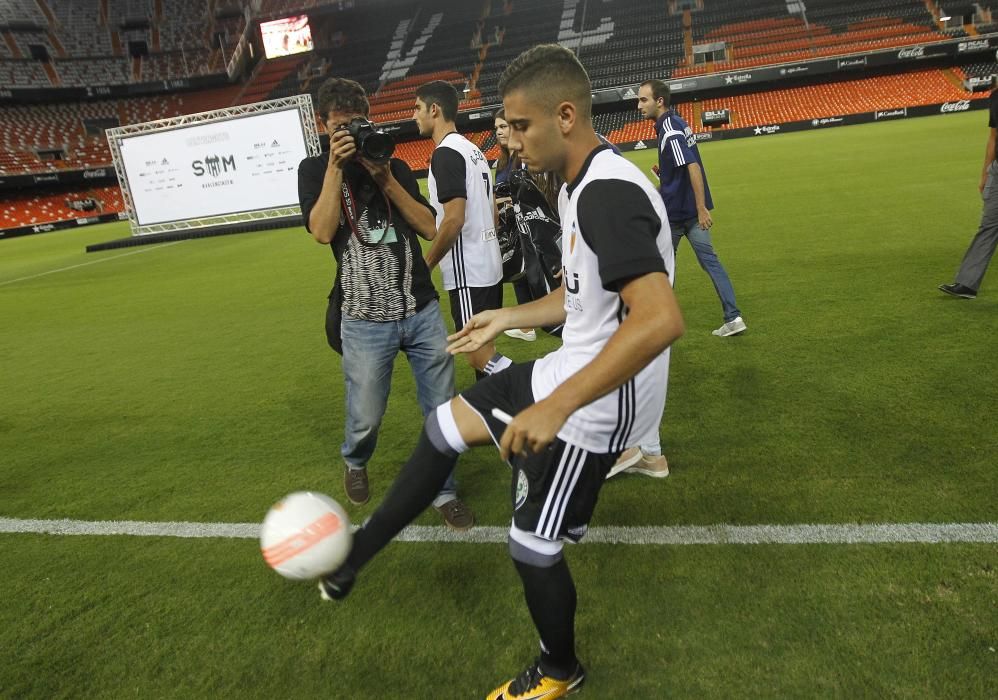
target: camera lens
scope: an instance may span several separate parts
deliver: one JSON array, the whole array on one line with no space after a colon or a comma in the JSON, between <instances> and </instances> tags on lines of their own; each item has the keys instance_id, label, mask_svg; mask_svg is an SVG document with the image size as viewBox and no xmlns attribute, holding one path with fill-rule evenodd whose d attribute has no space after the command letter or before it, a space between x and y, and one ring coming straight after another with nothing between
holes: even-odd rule
<instances>
[{"instance_id":1,"label":"camera lens","mask_svg":"<svg viewBox=\"0 0 998 700\"><path fill-rule=\"evenodd\" d=\"M371 131L366 134L361 147L365 157L371 160L377 161L381 161L389 159L393 153L395 146L394 141L390 135L377 131Z\"/></svg>"}]
</instances>

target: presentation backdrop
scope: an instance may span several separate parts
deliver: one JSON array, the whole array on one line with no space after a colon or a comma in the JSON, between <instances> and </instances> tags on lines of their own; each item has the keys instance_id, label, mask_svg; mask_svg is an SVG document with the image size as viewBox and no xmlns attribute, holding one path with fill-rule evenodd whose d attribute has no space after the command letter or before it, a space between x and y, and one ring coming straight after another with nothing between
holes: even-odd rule
<instances>
[{"instance_id":1,"label":"presentation backdrop","mask_svg":"<svg viewBox=\"0 0 998 700\"><path fill-rule=\"evenodd\" d=\"M121 156L137 222L141 226L298 205L297 165L308 155L304 131L297 108L243 116L125 137L120 140Z\"/></svg>"}]
</instances>

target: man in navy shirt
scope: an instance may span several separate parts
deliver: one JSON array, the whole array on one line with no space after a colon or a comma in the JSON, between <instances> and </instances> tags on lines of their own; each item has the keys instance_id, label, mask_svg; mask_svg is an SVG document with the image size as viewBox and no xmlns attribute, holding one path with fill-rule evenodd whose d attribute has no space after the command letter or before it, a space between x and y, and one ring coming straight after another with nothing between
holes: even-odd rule
<instances>
[{"instance_id":1,"label":"man in navy shirt","mask_svg":"<svg viewBox=\"0 0 998 700\"><path fill-rule=\"evenodd\" d=\"M954 283L940 285L938 289L952 296L968 299L976 298L978 291L991 259L998 245L998 184L995 180L998 175L998 161L996 161L996 140L998 140L998 89L991 94L989 101L989 134L979 188L984 203L982 216L978 231L967 250L957 273Z\"/></svg>"},{"instance_id":2,"label":"man in navy shirt","mask_svg":"<svg viewBox=\"0 0 998 700\"><path fill-rule=\"evenodd\" d=\"M641 84L638 94L638 109L644 117L655 120L659 156L658 175L660 179L660 192L665 204L672 232L673 244L676 251L682 236L687 237L701 266L709 275L722 304L724 324L712 334L723 337L736 335L745 331L747 327L736 304L734 291L728 275L715 253L709 232L713 222L710 214L713 204L697 145L690 127L676 112L670 109L670 89L663 81L651 79Z\"/></svg>"}]
</instances>

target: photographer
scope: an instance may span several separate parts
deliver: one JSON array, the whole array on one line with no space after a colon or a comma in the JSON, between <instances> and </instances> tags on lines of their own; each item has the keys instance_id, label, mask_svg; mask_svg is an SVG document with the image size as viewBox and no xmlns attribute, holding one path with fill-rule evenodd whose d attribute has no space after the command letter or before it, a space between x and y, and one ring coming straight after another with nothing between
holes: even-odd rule
<instances>
[{"instance_id":1,"label":"photographer","mask_svg":"<svg viewBox=\"0 0 998 700\"><path fill-rule=\"evenodd\" d=\"M341 447L347 498L354 504L365 504L370 496L366 467L375 450L379 428L386 409L394 360L400 350L405 353L414 374L420 407L424 415L453 396L454 370L452 357L446 352L446 334L437 297L416 236L432 241L436 235L434 211L420 193L415 177L403 160L387 157L393 149L391 139L366 121L370 106L362 86L351 80L331 78L318 91L318 108L330 137L330 152L303 160L298 169L299 198L305 227L319 244L330 244L339 267L327 310L327 337L331 346L342 354L346 393L345 439ZM469 529L475 516L457 496L453 473L433 503L452 529Z\"/></svg>"}]
</instances>

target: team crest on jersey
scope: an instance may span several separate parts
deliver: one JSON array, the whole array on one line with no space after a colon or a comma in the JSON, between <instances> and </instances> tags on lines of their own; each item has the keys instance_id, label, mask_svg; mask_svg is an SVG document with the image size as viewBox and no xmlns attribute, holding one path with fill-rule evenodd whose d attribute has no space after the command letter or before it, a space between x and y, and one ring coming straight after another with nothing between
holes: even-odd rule
<instances>
[{"instance_id":1,"label":"team crest on jersey","mask_svg":"<svg viewBox=\"0 0 998 700\"><path fill-rule=\"evenodd\" d=\"M521 468L518 472L515 490L514 506L514 510L518 510L526 502L529 490L528 480L525 472Z\"/></svg>"}]
</instances>

